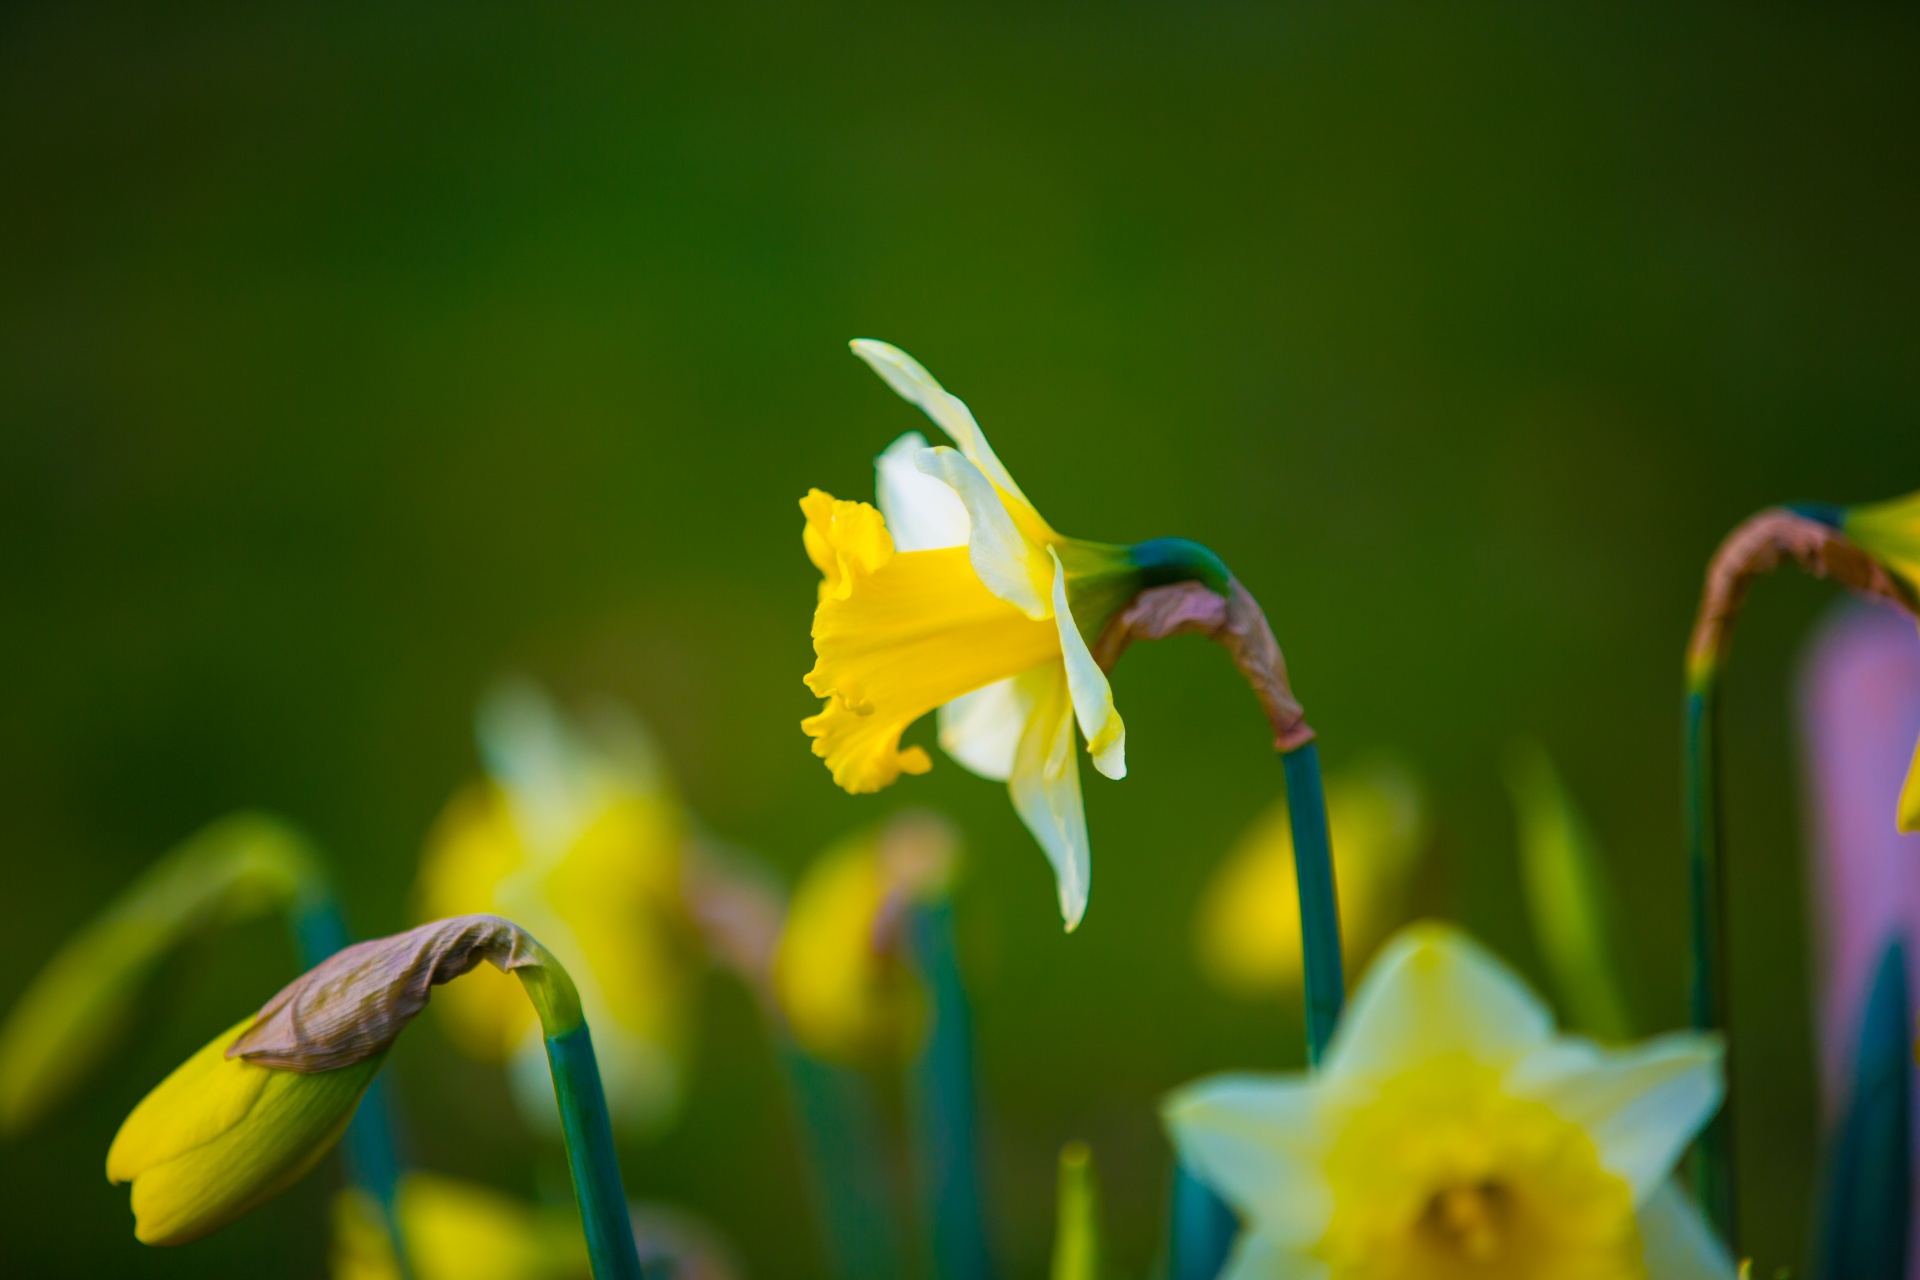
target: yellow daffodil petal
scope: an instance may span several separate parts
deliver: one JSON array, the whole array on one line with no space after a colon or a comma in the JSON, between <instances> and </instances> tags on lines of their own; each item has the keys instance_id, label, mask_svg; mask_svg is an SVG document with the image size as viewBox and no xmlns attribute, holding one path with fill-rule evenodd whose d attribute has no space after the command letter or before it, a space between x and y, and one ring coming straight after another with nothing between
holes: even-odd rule
<instances>
[{"instance_id":1,"label":"yellow daffodil petal","mask_svg":"<svg viewBox=\"0 0 1920 1280\"><path fill-rule=\"evenodd\" d=\"M876 460L876 502L898 552L936 550L967 545L972 523L966 508L954 490L941 479L923 472L916 464L917 456L930 448L923 434L916 431L902 434Z\"/></svg>"},{"instance_id":2,"label":"yellow daffodil petal","mask_svg":"<svg viewBox=\"0 0 1920 1280\"><path fill-rule=\"evenodd\" d=\"M550 1212L475 1183L428 1173L412 1172L402 1176L395 1203L414 1280L556 1280L587 1275L588 1259L577 1226L564 1213ZM401 1273L376 1206L361 1190L347 1187L335 1198L332 1280L400 1280Z\"/></svg>"},{"instance_id":3,"label":"yellow daffodil petal","mask_svg":"<svg viewBox=\"0 0 1920 1280\"><path fill-rule=\"evenodd\" d=\"M882 377L903 398L921 408L985 474L993 484L1024 504L1027 500L994 453L965 402L945 390L915 359L891 344L871 339L854 339L850 348Z\"/></svg>"},{"instance_id":4,"label":"yellow daffodil petal","mask_svg":"<svg viewBox=\"0 0 1920 1280\"><path fill-rule=\"evenodd\" d=\"M987 589L1031 618L1042 619L1051 616L1054 606L1051 583L1056 574L1045 541L1030 539L1015 522L1000 493L971 460L950 446L925 450L915 458L920 471L948 485L964 506L969 518L968 552L971 565Z\"/></svg>"},{"instance_id":5,"label":"yellow daffodil petal","mask_svg":"<svg viewBox=\"0 0 1920 1280\"><path fill-rule=\"evenodd\" d=\"M1051 597L1074 711L1096 770L1110 779L1121 779L1126 775L1124 723L1115 707L1110 682L1093 658L1068 605L1066 575L1057 552L1048 547L1053 570Z\"/></svg>"},{"instance_id":6,"label":"yellow daffodil petal","mask_svg":"<svg viewBox=\"0 0 1920 1280\"><path fill-rule=\"evenodd\" d=\"M1722 1050L1716 1036L1675 1032L1623 1050L1603 1050L1585 1040L1561 1039L1535 1050L1514 1066L1506 1083L1517 1094L1537 1098L1588 1132L1596 1145L1602 1165L1632 1186L1636 1201L1644 1199L1668 1177L1689 1140L1717 1110L1723 1094Z\"/></svg>"},{"instance_id":7,"label":"yellow daffodil petal","mask_svg":"<svg viewBox=\"0 0 1920 1280\"><path fill-rule=\"evenodd\" d=\"M147 1244L178 1244L197 1239L252 1210L304 1177L337 1141L385 1055L336 1071L305 1073L274 1070L225 1056L225 1049L254 1021L250 1017L204 1047L137 1105L116 1136L106 1161L110 1181L131 1183L137 1238Z\"/></svg>"},{"instance_id":8,"label":"yellow daffodil petal","mask_svg":"<svg viewBox=\"0 0 1920 1280\"><path fill-rule=\"evenodd\" d=\"M838 550L842 534L868 540L867 523L847 517L831 499L809 508L809 531L839 575L835 589L824 589L812 626L817 660L805 683L828 705L802 724L839 785L853 793L874 792L894 782L901 772L924 773L931 763L922 748L899 749L899 736L913 721L960 696L1059 657L1058 631L1048 622L1031 620L983 587L962 548L894 554L888 541L883 554L857 559ZM866 506L882 540L887 536L876 511Z\"/></svg>"},{"instance_id":9,"label":"yellow daffodil petal","mask_svg":"<svg viewBox=\"0 0 1920 1280\"><path fill-rule=\"evenodd\" d=\"M1647 1280L1734 1280L1739 1271L1731 1254L1711 1229L1700 1210L1675 1181L1669 1180L1656 1189L1639 1210L1639 1228L1644 1245Z\"/></svg>"},{"instance_id":10,"label":"yellow daffodil petal","mask_svg":"<svg viewBox=\"0 0 1920 1280\"><path fill-rule=\"evenodd\" d=\"M1547 1008L1499 962L1456 928L1427 923L1403 930L1379 955L1346 1009L1332 1042L1325 1066L1330 1075L1380 1078L1436 1058L1469 1051L1483 1061L1510 1062L1551 1039L1554 1024Z\"/></svg>"},{"instance_id":11,"label":"yellow daffodil petal","mask_svg":"<svg viewBox=\"0 0 1920 1280\"><path fill-rule=\"evenodd\" d=\"M1222 1075L1178 1090L1163 1103L1163 1115L1182 1157L1206 1183L1234 1203L1245 1207L1258 1221L1260 1233L1295 1250L1306 1250L1323 1235L1331 1212L1330 1192L1322 1170L1330 1137L1321 1121L1321 1103L1313 1083L1304 1078L1292 1080L1248 1075Z\"/></svg>"},{"instance_id":12,"label":"yellow daffodil petal","mask_svg":"<svg viewBox=\"0 0 1920 1280\"><path fill-rule=\"evenodd\" d=\"M1008 781L1012 801L1024 823L1042 847L1054 869L1061 912L1068 932L1076 928L1083 918L1090 893L1090 849L1080 786L1072 703L1065 667L1056 661L1019 676L1020 696L1032 706Z\"/></svg>"},{"instance_id":13,"label":"yellow daffodil petal","mask_svg":"<svg viewBox=\"0 0 1920 1280\"><path fill-rule=\"evenodd\" d=\"M938 741L947 754L977 775L995 781L1006 782L1013 769L1020 739L1031 707L1022 694L1018 677L1010 677L955 699L939 708Z\"/></svg>"}]
</instances>

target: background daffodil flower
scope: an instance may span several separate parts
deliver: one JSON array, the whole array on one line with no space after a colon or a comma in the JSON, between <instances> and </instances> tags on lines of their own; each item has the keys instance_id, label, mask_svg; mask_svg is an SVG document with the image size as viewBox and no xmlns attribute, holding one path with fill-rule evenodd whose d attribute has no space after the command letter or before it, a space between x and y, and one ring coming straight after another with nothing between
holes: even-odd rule
<instances>
[{"instance_id":1,"label":"background daffodil flower","mask_svg":"<svg viewBox=\"0 0 1920 1280\"><path fill-rule=\"evenodd\" d=\"M1076 721L1097 771L1111 779L1125 776L1125 731L1106 676L1089 648L1112 617L1145 586L1197 578L1225 594L1228 575L1216 556L1199 545L1172 538L1127 547L1066 538L1046 523L993 452L967 406L907 354L883 342L860 338L851 347L904 398L919 406L957 446L930 447L919 433L903 434L877 461L878 509L812 489L803 501L805 550L823 575L812 631L817 660L805 683L827 705L802 725L839 785L853 794L878 791L905 773L924 773L932 764L922 747L900 748L902 731L937 708L941 748L977 775L1007 783L1016 809L1054 866L1063 919L1070 930L1083 918L1090 887L1089 849L1074 735Z\"/></svg>"},{"instance_id":2,"label":"background daffodil flower","mask_svg":"<svg viewBox=\"0 0 1920 1280\"><path fill-rule=\"evenodd\" d=\"M1386 946L1348 1007L1320 1071L1300 1076L1221 1076L1188 1086L1168 1099L1164 1115L1183 1160L1239 1210L1245 1225L1224 1280L1427 1280L1432 1277L1699 1280L1734 1276L1734 1264L1687 1199L1668 1180L1677 1158L1721 1101L1721 1049L1712 1035L1667 1035L1618 1052L1555 1033L1550 1013L1512 973L1456 929L1432 924L1410 927Z\"/></svg>"},{"instance_id":3,"label":"background daffodil flower","mask_svg":"<svg viewBox=\"0 0 1920 1280\"><path fill-rule=\"evenodd\" d=\"M1215 870L1204 890L1195 917L1195 949L1203 973L1223 990L1246 997L1299 992L1302 975L1302 954L1292 833L1287 803L1283 797L1273 802L1251 825ZM1341 935L1346 953L1358 963L1402 916L1408 882L1425 851L1428 822L1420 783L1404 766L1389 758L1377 758L1327 776L1326 795L1339 893Z\"/></svg>"},{"instance_id":4,"label":"background daffodil flower","mask_svg":"<svg viewBox=\"0 0 1920 1280\"><path fill-rule=\"evenodd\" d=\"M799 1045L818 1057L863 1066L879 1060L905 1060L916 1052L926 1025L926 993L902 953L903 914L912 902L946 890L954 873L956 841L947 824L924 814L904 814L881 827L851 835L815 859L794 891L774 959L773 987L782 1015Z\"/></svg>"},{"instance_id":5,"label":"background daffodil flower","mask_svg":"<svg viewBox=\"0 0 1920 1280\"><path fill-rule=\"evenodd\" d=\"M304 1177L338 1140L384 1059L384 1051L336 1070L310 1073L272 1069L227 1053L256 1020L250 1016L215 1038L173 1072L134 1108L114 1138L107 1157L107 1176L113 1183L130 1183L137 1239L149 1245L176 1245L198 1239L254 1209Z\"/></svg>"},{"instance_id":6,"label":"background daffodil flower","mask_svg":"<svg viewBox=\"0 0 1920 1280\"><path fill-rule=\"evenodd\" d=\"M650 1133L674 1116L682 1090L695 974L683 892L687 820L646 734L632 717L607 707L595 718L572 721L534 684L512 681L483 700L476 723L487 777L453 798L429 838L416 886L420 919L479 913L521 920L558 956L577 984L592 1027L614 1124L631 1132ZM537 1020L511 978L486 970L449 990L435 1003L456 1045L480 1060L510 1064L515 1098L529 1122L551 1131L556 1113Z\"/></svg>"}]
</instances>

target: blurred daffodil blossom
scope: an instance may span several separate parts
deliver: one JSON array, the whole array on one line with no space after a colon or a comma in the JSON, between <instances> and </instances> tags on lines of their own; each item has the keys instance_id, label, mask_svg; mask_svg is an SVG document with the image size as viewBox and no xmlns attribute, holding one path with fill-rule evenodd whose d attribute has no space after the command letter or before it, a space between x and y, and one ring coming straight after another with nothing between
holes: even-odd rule
<instances>
[{"instance_id":1,"label":"blurred daffodil blossom","mask_svg":"<svg viewBox=\"0 0 1920 1280\"><path fill-rule=\"evenodd\" d=\"M1220 864L1204 890L1196 916L1195 942L1202 971L1226 992L1253 997L1299 991L1304 969L1289 807L1282 798L1261 814ZM1326 795L1339 897L1341 936L1349 955L1359 961L1402 916L1408 881L1424 851L1427 823L1421 786L1409 771L1390 759L1378 758L1327 777Z\"/></svg>"},{"instance_id":2,"label":"blurred daffodil blossom","mask_svg":"<svg viewBox=\"0 0 1920 1280\"><path fill-rule=\"evenodd\" d=\"M282 822L263 814L240 813L210 824L156 863L48 961L0 1025L0 1134L17 1134L43 1118L85 1081L127 1028L145 985L162 961L187 940L230 923L292 909L324 896L324 877L302 839Z\"/></svg>"},{"instance_id":3,"label":"blurred daffodil blossom","mask_svg":"<svg viewBox=\"0 0 1920 1280\"><path fill-rule=\"evenodd\" d=\"M534 685L518 682L501 685L481 705L476 726L488 777L457 795L438 822L422 861L416 893L422 918L495 912L523 922L546 943L574 977L596 1037L615 1125L644 1134L671 1119L681 1094L692 984L683 890L687 820L641 726L611 709L594 720L571 721ZM480 972L436 1001L456 1045L483 1061L510 1063L516 1098L528 1120L550 1128L555 1115L538 1026L527 1003L504 975Z\"/></svg>"},{"instance_id":4,"label":"blurred daffodil blossom","mask_svg":"<svg viewBox=\"0 0 1920 1280\"><path fill-rule=\"evenodd\" d=\"M996 456L968 408L907 354L883 342L860 338L851 347L903 397L921 408L955 444L931 448L917 431L902 436L877 459L878 509L812 489L803 501L805 549L822 576L812 630L817 660L805 683L826 705L802 725L839 786L852 793L874 792L932 765L923 747L899 745L903 730L937 708L941 748L972 772L1008 784L1015 808L1052 862L1065 925L1076 928L1086 910L1091 866L1075 739L1076 721L1096 770L1115 780L1125 775L1125 731L1105 673L1090 648L1111 619L1146 586L1200 580L1225 597L1228 572L1212 551L1178 538L1124 546L1067 538L1048 525Z\"/></svg>"},{"instance_id":5,"label":"blurred daffodil blossom","mask_svg":"<svg viewBox=\"0 0 1920 1280\"><path fill-rule=\"evenodd\" d=\"M1674 1033L1619 1052L1556 1034L1549 1012L1509 971L1454 928L1422 924L1389 942L1350 1003L1319 1071L1303 1076L1222 1076L1180 1089L1165 1105L1166 1120L1184 1161L1238 1209L1245 1224L1224 1280L1423 1280L1432 1277L1702 1280L1734 1276L1734 1263L1669 1176L1682 1150L1721 1100L1720 1046L1713 1036Z\"/></svg>"},{"instance_id":6,"label":"blurred daffodil blossom","mask_svg":"<svg viewBox=\"0 0 1920 1280\"><path fill-rule=\"evenodd\" d=\"M414 1172L402 1179L397 1198L398 1217L407 1243L407 1258L412 1280L586 1280L590 1273L589 1259L571 1206L527 1202L477 1183L434 1173ZM683 1280L727 1280L738 1271L726 1248L705 1224L670 1208L634 1205L629 1209L642 1262ZM331 1271L333 1280L404 1280L389 1237L365 1195L349 1188L335 1196Z\"/></svg>"},{"instance_id":7,"label":"blurred daffodil blossom","mask_svg":"<svg viewBox=\"0 0 1920 1280\"><path fill-rule=\"evenodd\" d=\"M1847 537L1867 551L1899 581L1912 605L1920 610L1920 491L1900 499L1848 508L1839 517L1839 526ZM1896 824L1901 833L1920 831L1920 743L1918 742L1900 795Z\"/></svg>"},{"instance_id":8,"label":"blurred daffodil blossom","mask_svg":"<svg viewBox=\"0 0 1920 1280\"><path fill-rule=\"evenodd\" d=\"M909 814L843 840L815 859L793 894L774 960L773 985L779 1008L796 1041L809 1052L828 1060L857 1065L904 1060L917 1051L926 1020L926 995L915 972L902 956L904 913L913 902L946 890L954 871L954 839L945 824L926 816Z\"/></svg>"}]
</instances>

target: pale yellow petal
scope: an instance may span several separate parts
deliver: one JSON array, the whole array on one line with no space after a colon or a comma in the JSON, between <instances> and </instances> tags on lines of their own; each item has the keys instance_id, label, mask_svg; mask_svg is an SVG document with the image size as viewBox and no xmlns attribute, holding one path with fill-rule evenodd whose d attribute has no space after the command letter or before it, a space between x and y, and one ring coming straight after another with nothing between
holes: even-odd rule
<instances>
[{"instance_id":1,"label":"pale yellow petal","mask_svg":"<svg viewBox=\"0 0 1920 1280\"><path fill-rule=\"evenodd\" d=\"M1076 624L1067 599L1066 574L1056 551L1048 549L1053 571L1051 596L1069 687L1077 719L1096 770L1110 779L1120 779L1126 775L1124 723L1115 707L1110 682L1093 657Z\"/></svg>"},{"instance_id":2,"label":"pale yellow petal","mask_svg":"<svg viewBox=\"0 0 1920 1280\"><path fill-rule=\"evenodd\" d=\"M1321 1115L1322 1098L1315 1084L1306 1078L1222 1074L1176 1090L1163 1104L1162 1115L1181 1159L1243 1216L1253 1229L1284 1250L1306 1250L1316 1243L1325 1231L1333 1208L1323 1168L1331 1138Z\"/></svg>"},{"instance_id":3,"label":"pale yellow petal","mask_svg":"<svg viewBox=\"0 0 1920 1280\"><path fill-rule=\"evenodd\" d=\"M942 549L967 545L972 523L964 503L948 484L916 466L916 458L930 447L920 432L907 432L894 441L876 460L876 500L898 552Z\"/></svg>"},{"instance_id":4,"label":"pale yellow petal","mask_svg":"<svg viewBox=\"0 0 1920 1280\"><path fill-rule=\"evenodd\" d=\"M1639 1228L1644 1243L1647 1280L1734 1280L1740 1272L1726 1246L1715 1235L1700 1210L1676 1182L1670 1180L1657 1189L1639 1210Z\"/></svg>"},{"instance_id":5,"label":"pale yellow petal","mask_svg":"<svg viewBox=\"0 0 1920 1280\"><path fill-rule=\"evenodd\" d=\"M1016 752L1008 789L1017 812L1042 848L1054 870L1060 907L1068 932L1077 927L1085 913L1090 892L1090 849L1079 779L1072 704L1064 665L1055 661L1019 676L1020 694L1032 707Z\"/></svg>"},{"instance_id":6,"label":"pale yellow petal","mask_svg":"<svg viewBox=\"0 0 1920 1280\"><path fill-rule=\"evenodd\" d=\"M854 339L850 348L882 377L903 398L921 408L989 478L993 484L1021 502L1027 500L994 453L966 404L945 390L916 360L893 345L873 339Z\"/></svg>"},{"instance_id":7,"label":"pale yellow petal","mask_svg":"<svg viewBox=\"0 0 1920 1280\"><path fill-rule=\"evenodd\" d=\"M989 780L1005 782L1012 772L1019 742L1030 711L1017 677L1010 677L955 699L939 708L938 741L948 754L972 772Z\"/></svg>"},{"instance_id":8,"label":"pale yellow petal","mask_svg":"<svg viewBox=\"0 0 1920 1280\"><path fill-rule=\"evenodd\" d=\"M1261 1231L1245 1231L1236 1238L1232 1251L1217 1280L1328 1280L1330 1269L1325 1262L1303 1251L1286 1247L1273 1237Z\"/></svg>"},{"instance_id":9,"label":"pale yellow petal","mask_svg":"<svg viewBox=\"0 0 1920 1280\"><path fill-rule=\"evenodd\" d=\"M948 485L964 506L969 517L968 553L971 565L988 590L1034 620L1050 617L1054 610L1054 592L1050 589L1056 573L1046 540L1030 539L1015 521L998 490L968 457L945 446L924 451L915 458L920 471Z\"/></svg>"},{"instance_id":10,"label":"pale yellow petal","mask_svg":"<svg viewBox=\"0 0 1920 1280\"><path fill-rule=\"evenodd\" d=\"M1402 931L1383 949L1348 1006L1335 1033L1325 1068L1329 1075L1376 1078L1397 1073L1444 1056L1463 1055L1494 1065L1507 1064L1550 1040L1554 1026L1548 1009L1512 972L1461 931L1443 924L1420 924Z\"/></svg>"}]
</instances>

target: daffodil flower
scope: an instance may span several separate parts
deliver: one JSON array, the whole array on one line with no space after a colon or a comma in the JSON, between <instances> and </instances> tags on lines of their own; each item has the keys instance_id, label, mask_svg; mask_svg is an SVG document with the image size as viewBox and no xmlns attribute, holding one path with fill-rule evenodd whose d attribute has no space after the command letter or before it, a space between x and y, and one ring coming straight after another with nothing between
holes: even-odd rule
<instances>
[{"instance_id":1,"label":"daffodil flower","mask_svg":"<svg viewBox=\"0 0 1920 1280\"><path fill-rule=\"evenodd\" d=\"M812 490L803 501L805 550L823 575L812 630L817 660L805 683L826 705L802 726L839 785L853 794L873 792L932 766L923 747L899 745L904 730L937 708L940 746L967 769L1008 785L1015 808L1054 866L1062 915L1070 931L1083 919L1090 886L1089 844L1079 779L1076 722L1097 772L1115 780L1125 775L1125 730L1105 674L1090 647L1113 617L1147 585L1200 579L1225 596L1229 583L1224 565L1202 546L1174 538L1124 546L1067 538L1047 523L998 459L968 408L907 354L885 343L861 338L851 346L899 395L920 407L954 443L931 448L919 433L904 434L877 459L879 508Z\"/></svg>"},{"instance_id":2,"label":"daffodil flower","mask_svg":"<svg viewBox=\"0 0 1920 1280\"><path fill-rule=\"evenodd\" d=\"M1209 879L1196 913L1195 940L1201 970L1219 987L1238 996L1260 996L1299 991L1304 970L1290 811L1285 800L1276 800L1255 820ZM1427 824L1420 784L1405 768L1383 757L1328 776L1326 798L1338 884L1341 936L1349 955L1363 958L1401 917L1408 881L1424 850Z\"/></svg>"},{"instance_id":3,"label":"daffodil flower","mask_svg":"<svg viewBox=\"0 0 1920 1280\"><path fill-rule=\"evenodd\" d=\"M547 943L573 976L593 1027L615 1124L629 1131L653 1132L673 1116L682 1092L693 984L682 890L687 819L641 726L610 707L594 721L568 719L534 684L515 682L501 685L482 704L476 722L488 778L455 796L429 838L416 889L421 919L490 912L521 921ZM525 1000L505 975L481 972L435 1001L457 1047L483 1061L508 1063L516 1100L528 1121L551 1129L555 1113L538 1024Z\"/></svg>"},{"instance_id":4,"label":"daffodil flower","mask_svg":"<svg viewBox=\"0 0 1920 1280\"><path fill-rule=\"evenodd\" d=\"M1670 1178L1676 1160L1721 1099L1720 1048L1714 1037L1687 1033L1664 1036L1620 1052L1556 1034L1550 1014L1513 974L1455 929L1413 926L1384 948L1342 1019L1320 1071L1300 1076L1223 1076L1192 1084L1169 1098L1164 1114L1183 1160L1239 1210L1245 1226L1223 1280L1412 1280L1471 1276L1483 1280L1731 1280L1735 1265Z\"/></svg>"},{"instance_id":5,"label":"daffodil flower","mask_svg":"<svg viewBox=\"0 0 1920 1280\"><path fill-rule=\"evenodd\" d=\"M912 1056L924 1032L926 996L902 953L901 919L911 903L944 890L952 875L955 841L946 824L920 815L902 815L880 829L858 832L830 848L810 865L791 899L773 963L773 989L786 1024L801 1047L821 1058L857 1065Z\"/></svg>"}]
</instances>

